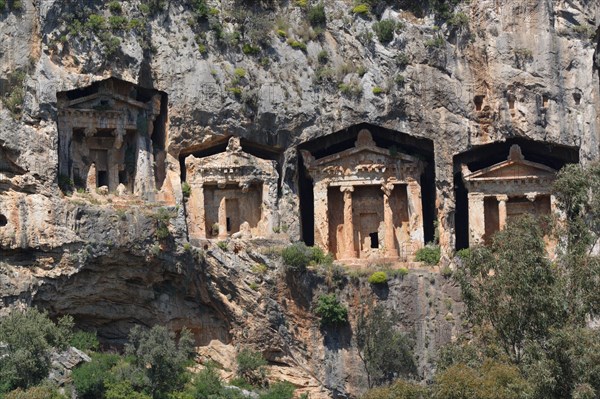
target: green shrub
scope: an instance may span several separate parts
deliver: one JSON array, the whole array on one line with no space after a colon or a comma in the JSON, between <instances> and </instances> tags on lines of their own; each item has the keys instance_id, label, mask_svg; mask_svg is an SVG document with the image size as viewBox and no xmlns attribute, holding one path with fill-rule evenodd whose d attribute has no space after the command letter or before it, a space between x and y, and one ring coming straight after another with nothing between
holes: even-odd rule
<instances>
[{"instance_id":1,"label":"green shrub","mask_svg":"<svg viewBox=\"0 0 600 399\"><path fill-rule=\"evenodd\" d=\"M266 368L267 362L260 352L254 351L248 348L243 348L238 354L236 358L237 364L237 372L238 376L248 383L255 386L259 386L264 383L266 376Z\"/></svg>"},{"instance_id":2,"label":"green shrub","mask_svg":"<svg viewBox=\"0 0 600 399\"><path fill-rule=\"evenodd\" d=\"M415 255L415 260L421 262L425 263L432 266L438 264L441 256L440 246L429 244L424 247L418 250Z\"/></svg>"},{"instance_id":3,"label":"green shrub","mask_svg":"<svg viewBox=\"0 0 600 399\"><path fill-rule=\"evenodd\" d=\"M396 84L400 86L404 84L405 83L405 79L404 75L400 74L399 74L395 76L395 80Z\"/></svg>"},{"instance_id":4,"label":"green shrub","mask_svg":"<svg viewBox=\"0 0 600 399\"><path fill-rule=\"evenodd\" d=\"M122 13L122 7L119 1L112 1L108 3L108 7L111 13L116 15Z\"/></svg>"},{"instance_id":5,"label":"green shrub","mask_svg":"<svg viewBox=\"0 0 600 399\"><path fill-rule=\"evenodd\" d=\"M26 390L23 390L19 388L5 395L2 399L67 399L67 397L59 392L57 387L53 385L49 384L44 384L44 385L32 387Z\"/></svg>"},{"instance_id":6,"label":"green shrub","mask_svg":"<svg viewBox=\"0 0 600 399\"><path fill-rule=\"evenodd\" d=\"M385 93L385 90L383 88L379 87L373 87L372 92L374 93L372 94L379 95L377 94Z\"/></svg>"},{"instance_id":7,"label":"green shrub","mask_svg":"<svg viewBox=\"0 0 600 399\"><path fill-rule=\"evenodd\" d=\"M449 278L451 277L453 273L452 269L448 266L445 266L441 269L440 274L445 278Z\"/></svg>"},{"instance_id":8,"label":"green shrub","mask_svg":"<svg viewBox=\"0 0 600 399\"><path fill-rule=\"evenodd\" d=\"M4 12L4 11L6 7L6 1L4 0L0 0L0 13Z\"/></svg>"},{"instance_id":9,"label":"green shrub","mask_svg":"<svg viewBox=\"0 0 600 399\"><path fill-rule=\"evenodd\" d=\"M168 228L169 222L170 224L170 219L176 216L173 212L163 207L161 207L151 216L156 220L157 226L155 234L158 239L161 240L168 238L170 236L170 232Z\"/></svg>"},{"instance_id":10,"label":"green shrub","mask_svg":"<svg viewBox=\"0 0 600 399\"><path fill-rule=\"evenodd\" d=\"M231 87L227 88L228 91L233 94L236 98L240 98L243 93L243 92L242 88L238 86L233 86L235 87Z\"/></svg>"},{"instance_id":11,"label":"green shrub","mask_svg":"<svg viewBox=\"0 0 600 399\"><path fill-rule=\"evenodd\" d=\"M276 32L278 36L282 38L286 38L287 36L287 32L285 30L281 29L276 29L278 30Z\"/></svg>"},{"instance_id":12,"label":"green shrub","mask_svg":"<svg viewBox=\"0 0 600 399\"><path fill-rule=\"evenodd\" d=\"M23 311L14 310L7 316L0 318L0 341L3 345L0 360L0 394L18 388L27 388L40 383L47 376L50 369L50 353L53 348L63 349L67 347L72 333L73 319L69 316L64 317L56 324L49 319L46 313L41 312L34 308L28 308Z\"/></svg>"},{"instance_id":13,"label":"green shrub","mask_svg":"<svg viewBox=\"0 0 600 399\"><path fill-rule=\"evenodd\" d=\"M217 242L217 245L221 250L226 251L228 250L228 245L227 241L221 241Z\"/></svg>"},{"instance_id":14,"label":"green shrub","mask_svg":"<svg viewBox=\"0 0 600 399\"><path fill-rule=\"evenodd\" d=\"M107 382L107 389L104 398L107 399L151 399L151 396L144 393L138 392L134 389L131 381L127 380L122 380L114 382Z\"/></svg>"},{"instance_id":15,"label":"green shrub","mask_svg":"<svg viewBox=\"0 0 600 399\"><path fill-rule=\"evenodd\" d=\"M460 28L468 26L469 22L469 18L465 13L461 12L456 12L458 13L454 13L448 21L448 25L458 28Z\"/></svg>"},{"instance_id":16,"label":"green shrub","mask_svg":"<svg viewBox=\"0 0 600 399\"><path fill-rule=\"evenodd\" d=\"M182 184L182 193L184 198L189 198L191 194L191 187L188 183L184 181Z\"/></svg>"},{"instance_id":17,"label":"green shrub","mask_svg":"<svg viewBox=\"0 0 600 399\"><path fill-rule=\"evenodd\" d=\"M222 381L218 373L213 364L209 364L195 376L193 384L194 398L199 399L207 399L219 397L219 395L223 389Z\"/></svg>"},{"instance_id":18,"label":"green shrub","mask_svg":"<svg viewBox=\"0 0 600 399\"><path fill-rule=\"evenodd\" d=\"M471 249L469 248L464 248L462 249L461 249L456 252L456 256L460 258L460 259L464 261L468 260L471 256Z\"/></svg>"},{"instance_id":19,"label":"green shrub","mask_svg":"<svg viewBox=\"0 0 600 399\"><path fill-rule=\"evenodd\" d=\"M254 55L259 54L261 50L260 47L251 45L252 44L246 43L244 45L243 43L242 49L243 53L247 55Z\"/></svg>"},{"instance_id":20,"label":"green shrub","mask_svg":"<svg viewBox=\"0 0 600 399\"><path fill-rule=\"evenodd\" d=\"M292 48L300 50L304 52L308 51L307 50L307 47L305 43L295 40L290 39L287 42Z\"/></svg>"},{"instance_id":21,"label":"green shrub","mask_svg":"<svg viewBox=\"0 0 600 399\"><path fill-rule=\"evenodd\" d=\"M24 100L25 91L24 88L24 81L26 77L26 72L18 70L8 75L8 90L3 100L4 104L11 112L14 118L19 119L21 114Z\"/></svg>"},{"instance_id":22,"label":"green shrub","mask_svg":"<svg viewBox=\"0 0 600 399\"><path fill-rule=\"evenodd\" d=\"M129 22L127 18L123 16L117 15L113 15L108 18L108 22L111 29L114 30L127 30L129 26Z\"/></svg>"},{"instance_id":23,"label":"green shrub","mask_svg":"<svg viewBox=\"0 0 600 399\"><path fill-rule=\"evenodd\" d=\"M135 30L140 28L141 26L142 28L142 22L141 20L136 18L132 18L129 22L128 30Z\"/></svg>"},{"instance_id":24,"label":"green shrub","mask_svg":"<svg viewBox=\"0 0 600 399\"><path fill-rule=\"evenodd\" d=\"M322 26L326 24L326 18L325 11L323 3L320 3L315 6L309 8L307 15L309 21L312 26Z\"/></svg>"},{"instance_id":25,"label":"green shrub","mask_svg":"<svg viewBox=\"0 0 600 399\"><path fill-rule=\"evenodd\" d=\"M407 268L402 267L394 271L396 276L401 277L401 278L407 275L408 275L409 271Z\"/></svg>"},{"instance_id":26,"label":"green shrub","mask_svg":"<svg viewBox=\"0 0 600 399\"><path fill-rule=\"evenodd\" d=\"M328 294L319 296L315 310L315 314L321 317L321 324L325 326L334 326L346 323L348 314L347 308L342 304L340 302L335 294Z\"/></svg>"},{"instance_id":27,"label":"green shrub","mask_svg":"<svg viewBox=\"0 0 600 399\"><path fill-rule=\"evenodd\" d=\"M409 64L410 64L410 57L405 53L398 53L395 58L397 63L398 67L403 68Z\"/></svg>"},{"instance_id":28,"label":"green shrub","mask_svg":"<svg viewBox=\"0 0 600 399\"><path fill-rule=\"evenodd\" d=\"M241 79L245 78L246 74L246 70L243 68L235 68L234 72L234 76L239 79Z\"/></svg>"},{"instance_id":29,"label":"green shrub","mask_svg":"<svg viewBox=\"0 0 600 399\"><path fill-rule=\"evenodd\" d=\"M357 82L352 81L348 83L343 83L339 84L338 88L342 94L349 96L354 96L359 97L362 93L362 86Z\"/></svg>"},{"instance_id":30,"label":"green shrub","mask_svg":"<svg viewBox=\"0 0 600 399\"><path fill-rule=\"evenodd\" d=\"M79 331L72 334L69 344L75 347L80 350L87 352L97 350L99 346L99 342L95 332Z\"/></svg>"},{"instance_id":31,"label":"green shrub","mask_svg":"<svg viewBox=\"0 0 600 399\"><path fill-rule=\"evenodd\" d=\"M78 397L85 399L89 399L102 398L106 390L106 384L111 375L110 371L121 359L119 355L114 354L92 353L91 357L93 361L82 364L73 370L72 375L73 383L77 391Z\"/></svg>"},{"instance_id":32,"label":"green shrub","mask_svg":"<svg viewBox=\"0 0 600 399\"><path fill-rule=\"evenodd\" d=\"M372 284L383 284L387 283L388 279L388 277L386 273L382 271L378 271L371 274L368 279L368 282Z\"/></svg>"},{"instance_id":33,"label":"green shrub","mask_svg":"<svg viewBox=\"0 0 600 399\"><path fill-rule=\"evenodd\" d=\"M255 264L251 269L253 273L261 275L265 274L268 270L268 266L266 264L262 263L258 264Z\"/></svg>"},{"instance_id":34,"label":"green shrub","mask_svg":"<svg viewBox=\"0 0 600 399\"><path fill-rule=\"evenodd\" d=\"M259 399L293 399L295 389L294 385L289 382L285 381L277 382L270 386L269 390L263 393L259 397Z\"/></svg>"},{"instance_id":35,"label":"green shrub","mask_svg":"<svg viewBox=\"0 0 600 399\"><path fill-rule=\"evenodd\" d=\"M365 3L357 5L352 9L352 13L357 14L367 14L370 10L370 8L368 4L363 4Z\"/></svg>"},{"instance_id":36,"label":"green shrub","mask_svg":"<svg viewBox=\"0 0 600 399\"><path fill-rule=\"evenodd\" d=\"M97 34L103 30L106 29L106 21L104 17L98 14L93 14L89 15L87 20L85 24L85 28L86 28Z\"/></svg>"},{"instance_id":37,"label":"green shrub","mask_svg":"<svg viewBox=\"0 0 600 399\"><path fill-rule=\"evenodd\" d=\"M429 39L424 42L425 47L432 48L439 48L444 46L445 44L445 40L441 35L437 35L435 38Z\"/></svg>"},{"instance_id":38,"label":"green shrub","mask_svg":"<svg viewBox=\"0 0 600 399\"><path fill-rule=\"evenodd\" d=\"M306 246L303 242L297 242L283 249L282 254L283 261L287 268L292 271L299 272L304 271L310 262L312 254L310 248Z\"/></svg>"},{"instance_id":39,"label":"green shrub","mask_svg":"<svg viewBox=\"0 0 600 399\"><path fill-rule=\"evenodd\" d=\"M157 325L148 330L136 325L130 332L128 338L129 342L125 347L125 351L128 356L132 356L132 374L145 376L141 379L145 384L145 390L155 398L166 398L170 392L182 389L187 380L186 367L190 359L194 355L193 348L193 339L191 333L185 328L181 331L178 343L175 339L175 334L163 326Z\"/></svg>"},{"instance_id":40,"label":"green shrub","mask_svg":"<svg viewBox=\"0 0 600 399\"><path fill-rule=\"evenodd\" d=\"M373 29L381 43L387 43L391 41L394 37L394 33L397 27L397 23L393 20L389 19L385 19L380 21L373 24Z\"/></svg>"},{"instance_id":41,"label":"green shrub","mask_svg":"<svg viewBox=\"0 0 600 399\"><path fill-rule=\"evenodd\" d=\"M327 51L325 50L323 50L319 52L317 58L319 63L322 64L326 64L329 60L329 56Z\"/></svg>"}]
</instances>

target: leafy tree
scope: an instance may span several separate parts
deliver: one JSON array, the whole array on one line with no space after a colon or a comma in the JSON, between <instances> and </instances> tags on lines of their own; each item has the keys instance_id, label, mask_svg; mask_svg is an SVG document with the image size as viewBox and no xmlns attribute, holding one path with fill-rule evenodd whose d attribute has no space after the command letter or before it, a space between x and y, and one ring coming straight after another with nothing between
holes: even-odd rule
<instances>
[{"instance_id":1,"label":"leafy tree","mask_svg":"<svg viewBox=\"0 0 600 399\"><path fill-rule=\"evenodd\" d=\"M99 346L99 342L95 332L77 331L72 336L70 340L69 345L81 350L88 352L97 350Z\"/></svg>"},{"instance_id":2,"label":"leafy tree","mask_svg":"<svg viewBox=\"0 0 600 399\"><path fill-rule=\"evenodd\" d=\"M560 327L558 296L555 273L547 257L542 230L538 222L530 217L525 217L507 225L506 229L496 234L490 247L474 248L464 263L464 267L455 273L455 277L460 284L467 310L467 315L470 321L477 325L491 325L497 334L503 348L513 361L519 363L527 340L539 339L547 336L551 327Z\"/></svg>"},{"instance_id":3,"label":"leafy tree","mask_svg":"<svg viewBox=\"0 0 600 399\"><path fill-rule=\"evenodd\" d=\"M106 390L107 382L112 378L111 369L120 361L120 356L115 354L108 354L94 353L91 355L92 361L87 363L82 364L73 370L72 375L73 383L76 389L78 396L83 399L91 399L102 398Z\"/></svg>"},{"instance_id":4,"label":"leafy tree","mask_svg":"<svg viewBox=\"0 0 600 399\"><path fill-rule=\"evenodd\" d=\"M437 399L494 399L498 398L509 399L518 399L530 397L531 388L527 381L523 378L518 368L510 364L487 360L481 368L475 369L460 363L454 365L440 373L436 377L432 395Z\"/></svg>"},{"instance_id":5,"label":"leafy tree","mask_svg":"<svg viewBox=\"0 0 600 399\"><path fill-rule=\"evenodd\" d=\"M413 357L410 343L406 335L398 331L394 327L395 320L382 305L377 305L367 314L362 313L359 317L356 329L357 346L367 374L369 388L391 381L395 378L408 376L416 372L416 367Z\"/></svg>"},{"instance_id":6,"label":"leafy tree","mask_svg":"<svg viewBox=\"0 0 600 399\"><path fill-rule=\"evenodd\" d=\"M258 399L292 399L295 389L294 385L286 381L281 381L274 384L265 392L260 395Z\"/></svg>"},{"instance_id":7,"label":"leafy tree","mask_svg":"<svg viewBox=\"0 0 600 399\"><path fill-rule=\"evenodd\" d=\"M27 388L36 385L46 378L50 369L50 355L53 348L64 349L68 345L74 320L69 316L62 317L56 324L49 319L46 313L41 312L34 308L29 308L23 311L14 311L7 316L0 319L0 393L9 391L18 387Z\"/></svg>"},{"instance_id":8,"label":"leafy tree","mask_svg":"<svg viewBox=\"0 0 600 399\"><path fill-rule=\"evenodd\" d=\"M5 399L67 399L67 397L59 392L57 387L53 385L49 384L45 384L37 386L31 387L25 390L18 388L15 390L10 392L3 397Z\"/></svg>"},{"instance_id":9,"label":"leafy tree","mask_svg":"<svg viewBox=\"0 0 600 399\"><path fill-rule=\"evenodd\" d=\"M238 354L236 359L237 361L237 372L238 376L248 383L254 386L260 386L264 384L266 376L266 368L267 362L260 352L254 351L248 348L243 348Z\"/></svg>"},{"instance_id":10,"label":"leafy tree","mask_svg":"<svg viewBox=\"0 0 600 399\"><path fill-rule=\"evenodd\" d=\"M145 330L139 326L134 326L129 335L129 342L126 346L126 353L133 356L133 365L145 374L149 383L148 389L154 399L166 397L169 393L182 388L186 381L185 367L193 352L193 341L190 332L186 329L182 330L178 345L175 340L174 334L165 327L156 325L151 330Z\"/></svg>"},{"instance_id":11,"label":"leafy tree","mask_svg":"<svg viewBox=\"0 0 600 399\"><path fill-rule=\"evenodd\" d=\"M403 380L396 380L394 383L388 386L374 388L366 392L362 397L362 399L424 399L429 397L429 390L414 383Z\"/></svg>"},{"instance_id":12,"label":"leafy tree","mask_svg":"<svg viewBox=\"0 0 600 399\"><path fill-rule=\"evenodd\" d=\"M315 310L315 314L321 317L321 324L325 326L332 326L341 325L347 322L348 310L339 300L335 294L328 294L319 296Z\"/></svg>"}]
</instances>

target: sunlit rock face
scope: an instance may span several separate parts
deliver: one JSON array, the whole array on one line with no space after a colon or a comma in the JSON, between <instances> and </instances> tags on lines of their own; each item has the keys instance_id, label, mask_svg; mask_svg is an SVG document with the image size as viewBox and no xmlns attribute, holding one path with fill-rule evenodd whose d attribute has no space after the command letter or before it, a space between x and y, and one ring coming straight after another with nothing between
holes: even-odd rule
<instances>
[{"instance_id":1,"label":"sunlit rock face","mask_svg":"<svg viewBox=\"0 0 600 399\"><path fill-rule=\"evenodd\" d=\"M165 324L177 331L186 326L193 330L197 343L227 353L241 343L255 344L276 365L279 375L288 375L316 396L359 392L365 380L350 329L335 334L321 330L310 308L315 297L326 290L328 278L282 276L277 251L291 241L301 240L324 247L341 259L347 250L345 225L352 226L355 257L369 259L402 258L401 242L417 242L419 247L437 238L442 250L442 265L450 265L453 252L470 244L473 222L485 236L486 222L471 216L467 170L475 173L505 162L512 146L518 145L524 159L556 171L568 163L598 160L599 65L597 27L600 22L600 5L594 1L481 1L460 4L454 12L464 14L466 23L452 26L431 13L381 7L366 15L354 15L345 0L325 3L326 24L321 33L309 24L305 12L293 3L249 6L231 0L211 3L223 35L217 35L214 21L198 20L184 3L168 2L164 9L143 15L137 0L122 3L124 16L143 24L130 30L106 27L104 39L83 25L92 12L108 18L110 11L101 3L84 10L74 3L24 0L22 9L0 13L0 232L0 313L11 307L38 304L54 315L73 314L80 328L95 329L107 345L121 346L132 324ZM455 286L432 271L413 271L403 279L393 280L385 293L349 279L339 286L339 295L355 316L363 303L380 302L401 313L400 328L414 335L420 376L430 377L436 349L462 332L459 316L462 306ZM324 224L310 159L299 154L304 150L317 161L352 149L365 128L378 148L401 164L417 163L418 176L389 176L369 162L377 190L332 194L331 216ZM518 209L548 209L545 190L532 189L518 194L541 193L531 203L499 199L488 207L489 221ZM381 43L371 31L378 17L402 22L389 42ZM240 156L255 166L231 179L240 164L225 164ZM214 181L204 179L193 164L224 173ZM359 217L344 217L354 194ZM185 196L182 180L192 187Z\"/></svg>"}]
</instances>

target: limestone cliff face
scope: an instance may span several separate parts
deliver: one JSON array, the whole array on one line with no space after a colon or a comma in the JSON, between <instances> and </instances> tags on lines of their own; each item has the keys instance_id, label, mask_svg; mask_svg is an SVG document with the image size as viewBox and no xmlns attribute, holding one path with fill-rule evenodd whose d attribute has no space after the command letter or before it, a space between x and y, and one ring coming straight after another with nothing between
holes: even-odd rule
<instances>
[{"instance_id":1,"label":"limestone cliff face","mask_svg":"<svg viewBox=\"0 0 600 399\"><path fill-rule=\"evenodd\" d=\"M352 14L352 4L341 0L325 2L326 28L318 37L307 24L305 11L291 4L252 8L241 20L251 21L272 18L268 34L261 54L244 54L233 33L240 30L243 42L250 34L236 14L241 7L230 1L212 2L224 39L219 39L206 21L191 24L192 10L181 1L170 1L163 10L143 16L137 0L123 3L123 15L148 21L142 28L112 32L121 39L113 53L107 56L111 42L89 27L79 27L80 35L67 34L75 19L94 13L108 13L105 5L86 1L85 6L55 0L23 1L23 10L0 13L0 78L3 94L14 93L15 71L24 71L24 105L21 113L0 103L0 291L3 307L36 302L55 314L72 313L83 328L96 328L108 342L121 342L132 323L166 323L177 329L185 325L192 326L201 345L215 339L230 346L248 342L257 343L285 375L287 365L315 392L324 387L342 393L360 390L362 374L350 336L321 331L309 312L314 290L326 290L323 281L286 281L277 270L278 261L261 254L260 246L221 249L184 249L188 231L181 188L181 156L205 149L231 135L239 136L259 148L268 148L279 154L279 219L292 241L301 237L298 155L296 146L366 122L411 137L430 139L433 144L435 214L446 264L456 245L455 190L456 156L478 146L519 137L547 145L550 151L571 148L583 163L599 159L599 105L598 35L591 39L600 21L600 4L592 0L526 1L481 0L459 5L456 10L469 17L467 25L437 27L433 14L420 18L407 10L379 7L380 16L403 22L390 43L382 44L370 33L376 18ZM165 175L159 198L171 206L170 237L166 242L156 239L156 205L81 194L67 199L58 188L57 92L81 88L111 75L168 94ZM348 282L339 290L346 303L358 306L359 297L376 298L406 314L401 326L415 335L421 374L427 375L435 348L461 331L447 314L461 311L455 289L443 278L415 272L390 284L389 292L380 295L364 285ZM249 271L254 263L266 263L272 270L261 278ZM247 287L250 280L259 278L259 291ZM306 50L291 47L292 41L305 42Z\"/></svg>"}]
</instances>

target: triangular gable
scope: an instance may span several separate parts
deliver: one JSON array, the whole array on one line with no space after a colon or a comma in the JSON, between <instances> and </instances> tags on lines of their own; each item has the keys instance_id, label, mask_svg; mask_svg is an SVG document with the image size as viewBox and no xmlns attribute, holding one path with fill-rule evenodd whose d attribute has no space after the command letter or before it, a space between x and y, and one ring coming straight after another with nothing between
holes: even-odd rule
<instances>
[{"instance_id":1,"label":"triangular gable","mask_svg":"<svg viewBox=\"0 0 600 399\"><path fill-rule=\"evenodd\" d=\"M98 105L99 100L113 100L117 103L121 103L138 108L142 109L146 108L146 104L143 103L128 97L112 93L95 93L88 96L78 98L68 102L67 107L71 108L80 109L95 109ZM120 109L120 107L115 106L114 108Z\"/></svg>"},{"instance_id":2,"label":"triangular gable","mask_svg":"<svg viewBox=\"0 0 600 399\"><path fill-rule=\"evenodd\" d=\"M389 149L385 149L377 146L368 130L365 129L359 132L357 139L355 143L355 147L315 160L307 151L302 151L306 161L308 160L312 167L316 167L320 168L332 165L338 165L342 162L349 164L355 164L369 162L369 158L373 161L379 159L385 163L390 163L396 160L402 161L406 163L419 163L419 158L401 153L396 153L392 154Z\"/></svg>"},{"instance_id":3,"label":"triangular gable","mask_svg":"<svg viewBox=\"0 0 600 399\"><path fill-rule=\"evenodd\" d=\"M505 180L509 179L538 178L550 178L555 176L558 171L545 165L525 160L518 146L513 144L508 160L499 163L472 173L464 173L465 180L470 181L478 180L499 179Z\"/></svg>"}]
</instances>

